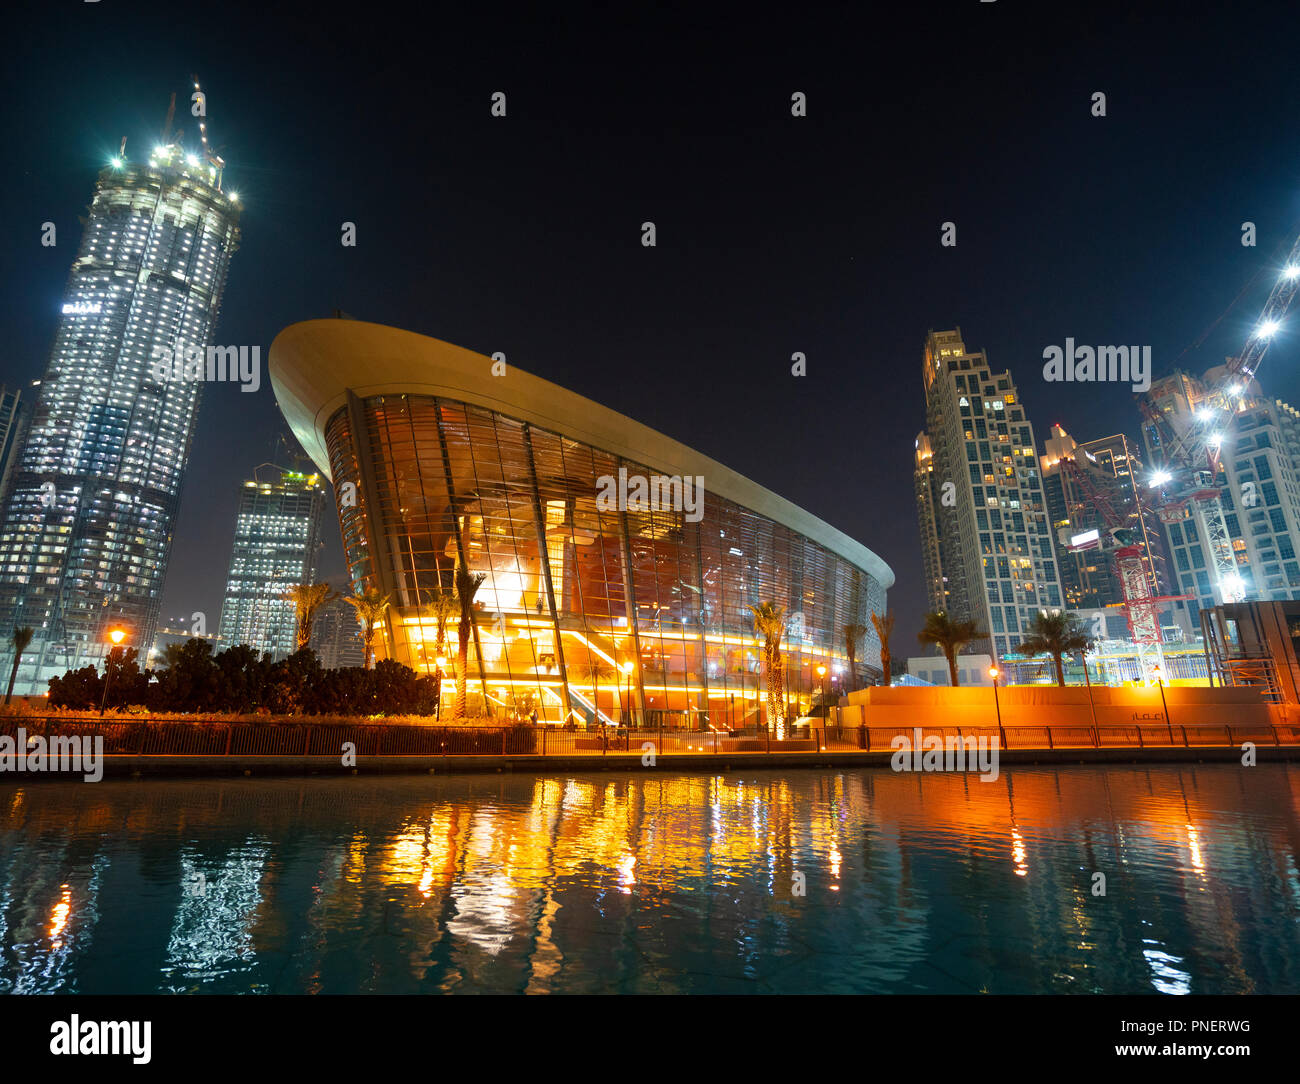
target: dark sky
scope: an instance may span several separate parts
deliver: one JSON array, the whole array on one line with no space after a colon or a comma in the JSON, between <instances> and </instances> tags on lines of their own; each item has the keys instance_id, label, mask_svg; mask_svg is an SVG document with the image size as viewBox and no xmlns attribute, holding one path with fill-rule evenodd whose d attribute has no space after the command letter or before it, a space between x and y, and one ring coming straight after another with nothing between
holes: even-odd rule
<instances>
[{"instance_id":1,"label":"dark sky","mask_svg":"<svg viewBox=\"0 0 1300 1084\"><path fill-rule=\"evenodd\" d=\"M1040 444L1057 420L1082 440L1139 428L1128 386L1044 384L1041 352L1050 343L1151 344L1158 375L1179 362L1198 371L1238 349L1268 290L1265 278L1300 226L1300 87L1292 54L1300 19L1292 7L1183 3L1155 13L1089 3L801 4L716 8L674 3L631 15L616 4L550 13L477 5L255 7L62 1L7 12L0 251L0 381L25 382L42 374L93 178L124 136L137 155L156 140L172 90L184 101L192 71L208 91L209 131L245 204L242 248L232 262L218 342L267 346L282 327L337 309L491 353L632 416L737 469L864 542L896 571L897 651L910 654L925 606L911 480L913 438L925 421L919 362L926 331L961 325L968 345L1017 378ZM267 379L256 397L216 384L205 393L164 600L164 616L201 610L217 623L239 481L269 456L281 422ZM1267 391L1296 403L1299 335L1281 335L1260 370ZM326 573L342 571L337 522L331 519ZM41 222L59 226L58 248L39 246ZM339 245L341 222L357 222L357 248ZM1258 224L1258 248L1240 245L1242 221ZM507 93L508 117L490 117L492 92ZM943 221L957 223L957 248L939 246ZM808 117L790 116L792 92L808 94ZM790 376L791 352L807 354L808 376ZM639 244L644 220L657 223L658 247ZM1089 115L1093 91L1107 94L1107 117Z\"/></svg>"}]
</instances>

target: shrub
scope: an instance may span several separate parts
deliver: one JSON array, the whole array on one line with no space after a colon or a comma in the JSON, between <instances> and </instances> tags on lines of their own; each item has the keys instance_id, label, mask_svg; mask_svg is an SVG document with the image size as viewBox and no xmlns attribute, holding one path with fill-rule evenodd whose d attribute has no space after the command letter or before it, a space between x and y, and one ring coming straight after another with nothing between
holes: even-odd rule
<instances>
[{"instance_id":1,"label":"shrub","mask_svg":"<svg viewBox=\"0 0 1300 1084\"><path fill-rule=\"evenodd\" d=\"M342 717L429 716L437 711L436 681L392 660L381 660L373 670L357 667L326 670L308 647L277 663L242 644L213 655L211 642L197 638L167 649L165 667L156 672L140 671L135 649L113 649L106 664L111 673L107 705L115 710L130 709L132 715L145 710L165 714L227 713L237 715L336 715ZM104 678L92 666L51 679L48 709L99 710L104 691Z\"/></svg>"}]
</instances>

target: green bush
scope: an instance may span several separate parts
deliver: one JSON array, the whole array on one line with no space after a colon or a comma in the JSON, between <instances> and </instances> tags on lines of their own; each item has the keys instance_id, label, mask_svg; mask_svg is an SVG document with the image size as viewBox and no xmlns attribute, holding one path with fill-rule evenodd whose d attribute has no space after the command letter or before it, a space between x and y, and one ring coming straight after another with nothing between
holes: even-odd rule
<instances>
[{"instance_id":1,"label":"green bush","mask_svg":"<svg viewBox=\"0 0 1300 1084\"><path fill-rule=\"evenodd\" d=\"M393 660L381 660L374 669L355 668L324 669L313 651L306 648L276 663L243 644L213 655L211 642L197 638L167 649L166 666L156 671L140 670L135 650L115 648L109 657L108 707L118 711L140 705L157 714L320 715L387 717L433 715L437 708L436 682ZM103 699L105 680L93 666L50 679L49 709L98 710Z\"/></svg>"}]
</instances>

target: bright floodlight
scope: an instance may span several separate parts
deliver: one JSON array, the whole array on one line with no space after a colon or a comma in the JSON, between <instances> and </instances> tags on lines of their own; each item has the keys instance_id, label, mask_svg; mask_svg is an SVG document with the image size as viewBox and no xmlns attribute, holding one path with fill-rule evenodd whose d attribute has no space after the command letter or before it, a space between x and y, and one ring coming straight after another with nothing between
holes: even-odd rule
<instances>
[{"instance_id":1,"label":"bright floodlight","mask_svg":"<svg viewBox=\"0 0 1300 1084\"><path fill-rule=\"evenodd\" d=\"M115 168L121 168L122 164L122 160L118 157L114 157L111 161L111 165Z\"/></svg>"},{"instance_id":2,"label":"bright floodlight","mask_svg":"<svg viewBox=\"0 0 1300 1084\"><path fill-rule=\"evenodd\" d=\"M1197 418L1202 421L1207 421L1211 419L1213 415L1211 410L1207 408L1201 408L1196 413Z\"/></svg>"},{"instance_id":3,"label":"bright floodlight","mask_svg":"<svg viewBox=\"0 0 1300 1084\"><path fill-rule=\"evenodd\" d=\"M1150 483L1151 487L1160 487L1166 485L1172 480L1172 476L1168 472L1158 471L1151 476Z\"/></svg>"},{"instance_id":4,"label":"bright floodlight","mask_svg":"<svg viewBox=\"0 0 1300 1084\"><path fill-rule=\"evenodd\" d=\"M1221 433L1216 432L1211 434L1207 439L1207 444L1211 447L1217 448L1223 443L1223 437Z\"/></svg>"},{"instance_id":5,"label":"bright floodlight","mask_svg":"<svg viewBox=\"0 0 1300 1084\"><path fill-rule=\"evenodd\" d=\"M1241 385L1235 383L1228 386L1226 390L1229 395L1237 395L1241 393L1242 389Z\"/></svg>"},{"instance_id":6,"label":"bright floodlight","mask_svg":"<svg viewBox=\"0 0 1300 1084\"><path fill-rule=\"evenodd\" d=\"M1300 274L1300 268L1295 265L1288 265L1284 270L1283 275L1288 280L1295 280Z\"/></svg>"},{"instance_id":7,"label":"bright floodlight","mask_svg":"<svg viewBox=\"0 0 1300 1084\"><path fill-rule=\"evenodd\" d=\"M1280 321L1271 319L1264 322L1259 329L1259 335L1263 338L1270 338L1280 329Z\"/></svg>"},{"instance_id":8,"label":"bright floodlight","mask_svg":"<svg viewBox=\"0 0 1300 1084\"><path fill-rule=\"evenodd\" d=\"M192 155L187 155L187 162L190 166L194 167L199 164L197 156L190 154Z\"/></svg>"}]
</instances>

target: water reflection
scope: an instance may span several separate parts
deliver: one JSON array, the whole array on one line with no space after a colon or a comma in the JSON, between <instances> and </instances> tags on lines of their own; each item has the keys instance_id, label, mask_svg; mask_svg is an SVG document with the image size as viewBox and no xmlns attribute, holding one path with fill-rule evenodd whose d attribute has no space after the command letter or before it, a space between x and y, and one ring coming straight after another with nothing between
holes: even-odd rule
<instances>
[{"instance_id":1,"label":"water reflection","mask_svg":"<svg viewBox=\"0 0 1300 1084\"><path fill-rule=\"evenodd\" d=\"M1300 772L1288 766L1214 767L1015 769L986 784L974 776L857 771L733 773L708 777L659 773L325 780L43 784L0 791L0 986L3 992L1047 992L1295 992L1300 989ZM1105 895L1093 894L1096 873L1105 874Z\"/></svg>"}]
</instances>

